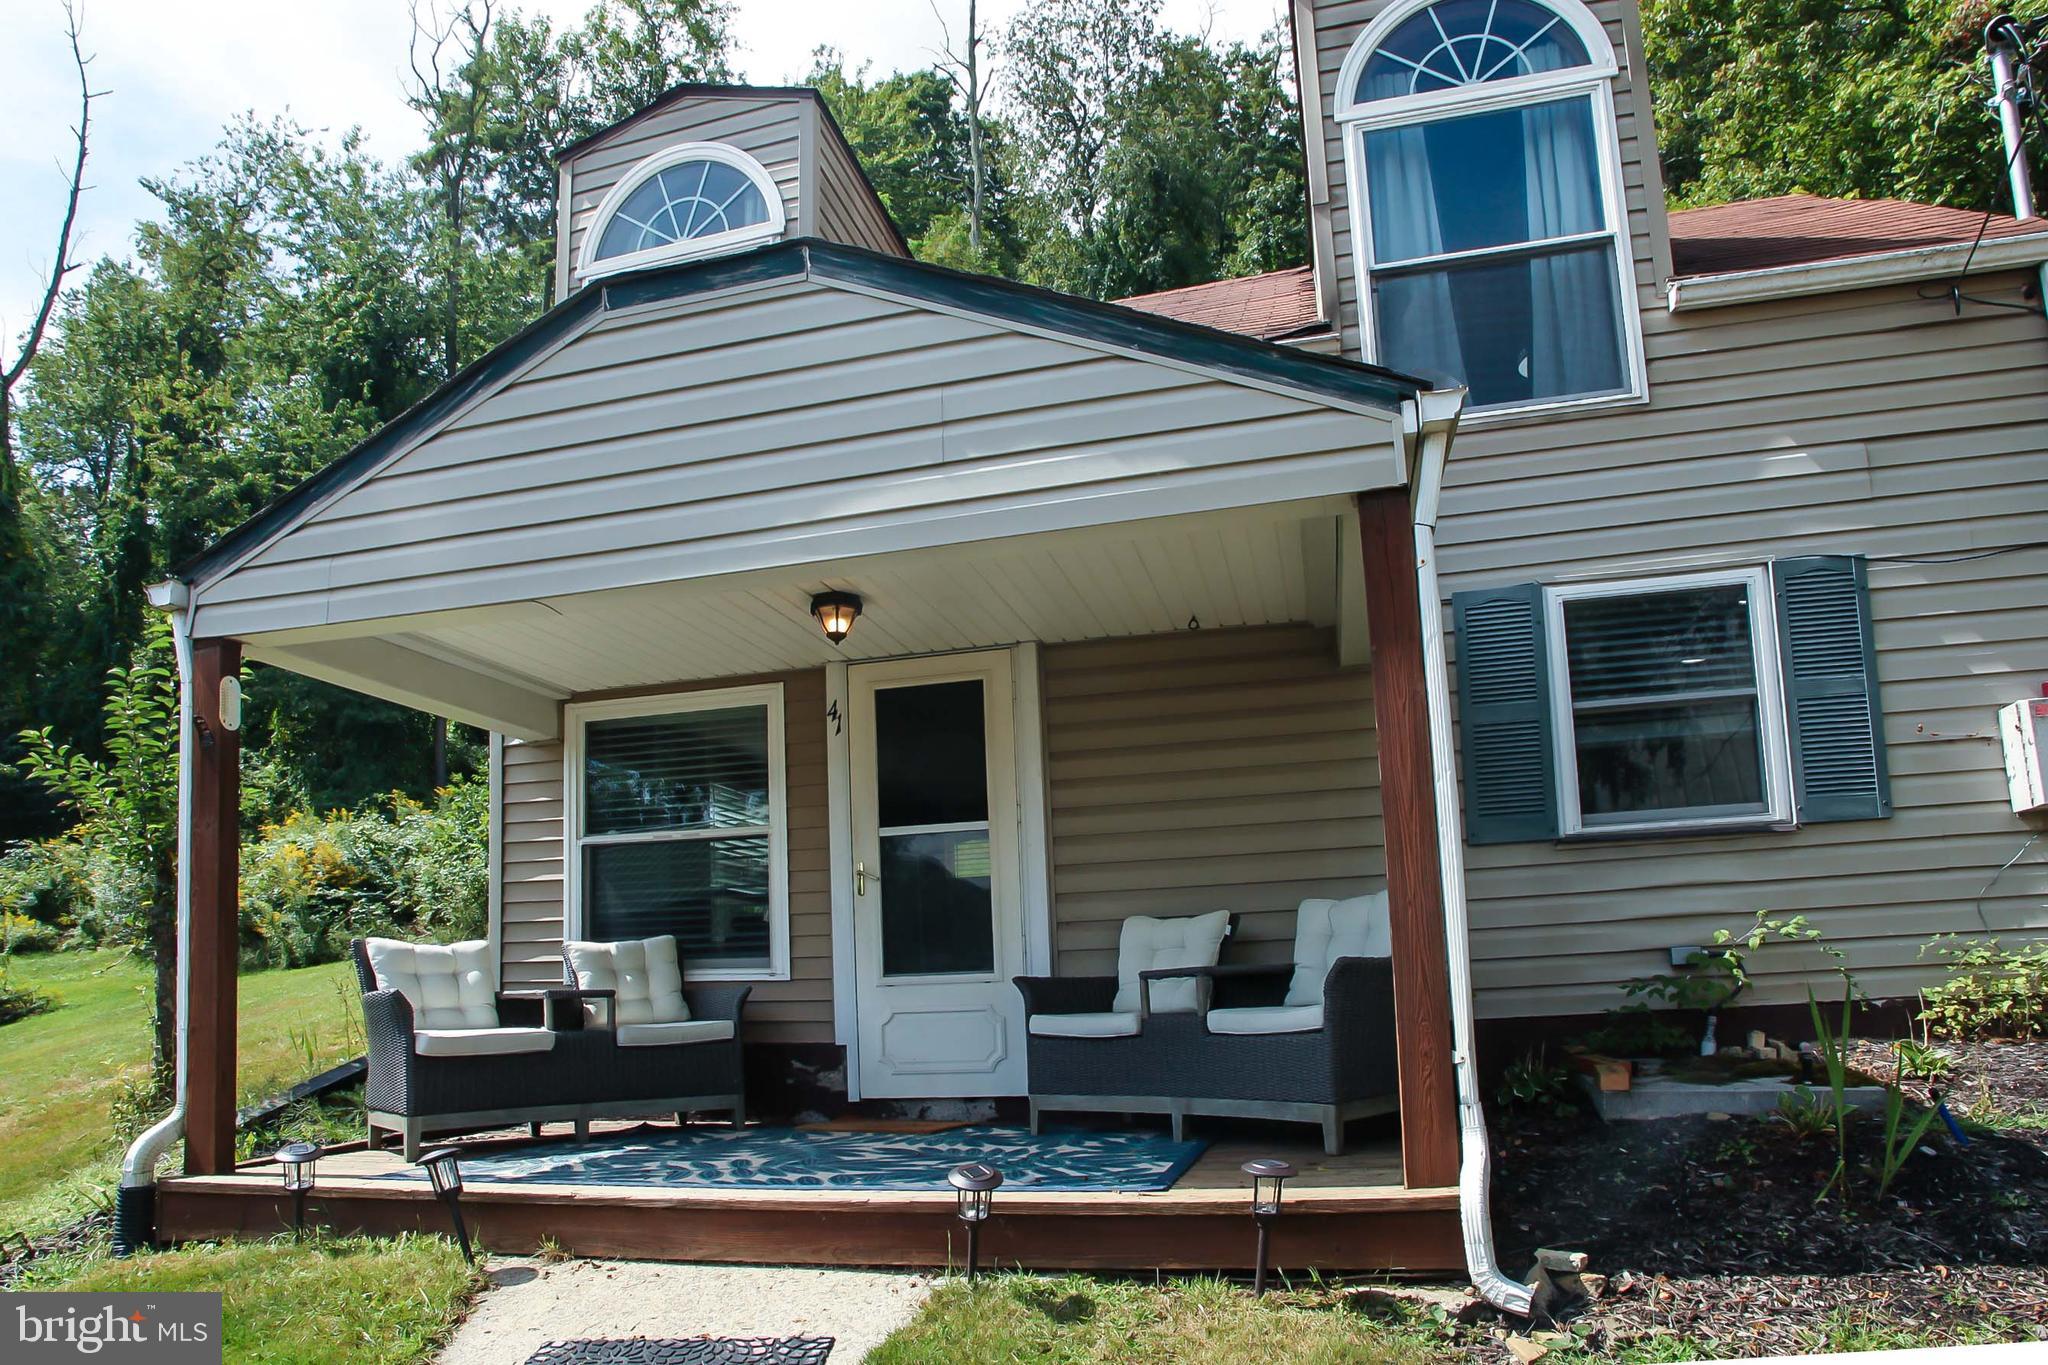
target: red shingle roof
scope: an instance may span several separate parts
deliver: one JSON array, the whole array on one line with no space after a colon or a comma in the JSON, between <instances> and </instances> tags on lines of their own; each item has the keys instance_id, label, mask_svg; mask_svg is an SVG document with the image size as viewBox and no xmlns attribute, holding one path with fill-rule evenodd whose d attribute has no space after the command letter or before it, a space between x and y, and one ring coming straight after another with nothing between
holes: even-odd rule
<instances>
[{"instance_id":1,"label":"red shingle roof","mask_svg":"<svg viewBox=\"0 0 2048 1365\"><path fill-rule=\"evenodd\" d=\"M1270 340L1293 336L1320 328L1312 268L1304 266L1116 300L1124 306L1189 322Z\"/></svg>"},{"instance_id":2,"label":"red shingle roof","mask_svg":"<svg viewBox=\"0 0 2048 1365\"><path fill-rule=\"evenodd\" d=\"M1885 199L1849 200L1794 194L1672 212L1668 218L1676 274L1681 277L1821 262L1974 240L1981 224L1985 240L2048 233L2048 220L1992 215L1987 226L1982 212ZM1320 330L1312 268L1306 266L1117 300L1125 306L1271 341Z\"/></svg>"},{"instance_id":3,"label":"red shingle roof","mask_svg":"<svg viewBox=\"0 0 2048 1365\"><path fill-rule=\"evenodd\" d=\"M1986 240L2048 231L2048 222L1993 214L1986 226L1984 213L1890 199L1848 200L1794 194L1673 212L1669 219L1675 271L1680 277L1813 263L1909 249L1972 241L1982 225Z\"/></svg>"}]
</instances>

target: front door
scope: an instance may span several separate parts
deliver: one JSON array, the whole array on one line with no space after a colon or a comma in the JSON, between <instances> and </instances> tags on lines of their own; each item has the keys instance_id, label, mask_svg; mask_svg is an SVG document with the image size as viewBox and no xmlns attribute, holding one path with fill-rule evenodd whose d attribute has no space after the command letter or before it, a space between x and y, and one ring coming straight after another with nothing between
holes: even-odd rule
<instances>
[{"instance_id":1,"label":"front door","mask_svg":"<svg viewBox=\"0 0 2048 1365\"><path fill-rule=\"evenodd\" d=\"M1010 979L1023 972L1026 952L1020 877L1010 654L991 652L855 665L847 673L857 1021L862 1094L884 1098L1016 1095L1025 1091L1022 1003Z\"/></svg>"}]
</instances>

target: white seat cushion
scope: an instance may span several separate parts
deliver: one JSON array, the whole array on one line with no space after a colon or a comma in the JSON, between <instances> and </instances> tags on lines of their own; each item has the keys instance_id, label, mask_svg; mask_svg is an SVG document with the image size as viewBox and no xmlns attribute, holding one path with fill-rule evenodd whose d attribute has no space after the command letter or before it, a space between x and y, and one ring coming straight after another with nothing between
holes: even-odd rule
<instances>
[{"instance_id":1,"label":"white seat cushion","mask_svg":"<svg viewBox=\"0 0 2048 1365\"><path fill-rule=\"evenodd\" d=\"M460 1028L415 1030L415 1052L422 1056L480 1056L550 1052L556 1036L548 1028Z\"/></svg>"},{"instance_id":2,"label":"white seat cushion","mask_svg":"<svg viewBox=\"0 0 2048 1365\"><path fill-rule=\"evenodd\" d=\"M1204 915L1178 918L1132 917L1121 922L1117 967L1118 987L1112 1007L1115 1012L1136 1012L1141 1008L1140 971L1215 965L1229 924L1229 912L1219 911ZM1153 1013L1194 1012L1206 997L1200 980L1190 978L1151 982L1150 1008Z\"/></svg>"},{"instance_id":3,"label":"white seat cushion","mask_svg":"<svg viewBox=\"0 0 2048 1365\"><path fill-rule=\"evenodd\" d=\"M586 989L610 989L616 993L611 1021L614 1025L687 1022L691 1017L683 992L683 979L674 936L664 935L643 939L607 943L571 941L565 945L579 987ZM591 1018L603 1019L602 1005L590 1007Z\"/></svg>"},{"instance_id":4,"label":"white seat cushion","mask_svg":"<svg viewBox=\"0 0 2048 1365\"><path fill-rule=\"evenodd\" d=\"M673 1022L622 1024L616 1028L616 1042L621 1047L669 1045L731 1040L734 1036L734 1026L730 1020L692 1020Z\"/></svg>"},{"instance_id":5,"label":"white seat cushion","mask_svg":"<svg viewBox=\"0 0 2048 1365\"><path fill-rule=\"evenodd\" d=\"M379 988L400 991L412 1008L415 1029L452 1030L495 1029L499 1022L496 1006L496 976L488 942L481 939L444 945L419 945L375 937L365 940L365 952Z\"/></svg>"},{"instance_id":6,"label":"white seat cushion","mask_svg":"<svg viewBox=\"0 0 2048 1365\"><path fill-rule=\"evenodd\" d=\"M1211 1033L1236 1035L1288 1033L1319 1030L1323 1023L1323 1006L1317 1005L1242 1007L1210 1010L1204 1018Z\"/></svg>"},{"instance_id":7,"label":"white seat cushion","mask_svg":"<svg viewBox=\"0 0 2048 1365\"><path fill-rule=\"evenodd\" d=\"M1305 899L1298 909L1294 951L1295 969L1284 1002L1287 1006L1322 1005L1324 998L1324 985L1332 964L1341 957L1390 957L1391 951L1387 896L1385 890L1343 900Z\"/></svg>"},{"instance_id":8,"label":"white seat cushion","mask_svg":"<svg viewBox=\"0 0 2048 1365\"><path fill-rule=\"evenodd\" d=\"M1135 1011L1031 1015L1028 1022L1028 1030L1031 1035L1053 1037L1096 1038L1132 1036L1139 1032L1139 1016Z\"/></svg>"}]
</instances>

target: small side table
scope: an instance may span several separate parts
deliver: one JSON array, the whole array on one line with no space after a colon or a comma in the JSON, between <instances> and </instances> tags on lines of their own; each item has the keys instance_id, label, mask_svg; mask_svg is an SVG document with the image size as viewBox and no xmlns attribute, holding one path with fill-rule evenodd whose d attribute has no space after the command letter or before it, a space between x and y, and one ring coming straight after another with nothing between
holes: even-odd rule
<instances>
[{"instance_id":1,"label":"small side table","mask_svg":"<svg viewBox=\"0 0 2048 1365\"><path fill-rule=\"evenodd\" d=\"M616 992L612 989L590 989L566 986L499 991L497 998L501 1001L539 1001L542 1005L544 1026L553 1031L582 1028L586 1021L579 1007L565 1020L557 1012L564 1003L577 1006L590 1001L602 1002L605 1016L599 1027L610 1028L615 1024Z\"/></svg>"}]
</instances>

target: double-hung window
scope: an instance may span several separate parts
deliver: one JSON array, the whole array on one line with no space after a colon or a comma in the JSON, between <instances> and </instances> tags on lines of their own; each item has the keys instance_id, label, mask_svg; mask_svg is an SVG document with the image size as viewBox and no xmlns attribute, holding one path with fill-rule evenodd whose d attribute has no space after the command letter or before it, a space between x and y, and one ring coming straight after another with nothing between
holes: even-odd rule
<instances>
[{"instance_id":1,"label":"double-hung window","mask_svg":"<svg viewBox=\"0 0 2048 1365\"><path fill-rule=\"evenodd\" d=\"M1612 102L1613 52L1598 24L1570 0L1438 0L1389 10L1363 35L1344 66L1337 114L1345 129L1365 353L1379 364L1467 383L1475 413L1609 399L1638 393L1640 366L1630 257Z\"/></svg>"},{"instance_id":2,"label":"double-hung window","mask_svg":"<svg viewBox=\"0 0 2048 1365\"><path fill-rule=\"evenodd\" d=\"M1816 555L1679 575L1590 582L1518 583L1458 592L1453 597L1458 679L1459 737L1467 837L1475 844L1618 835L1705 833L1887 817L1891 804L1865 562L1854 556Z\"/></svg>"},{"instance_id":3,"label":"double-hung window","mask_svg":"<svg viewBox=\"0 0 2048 1365\"><path fill-rule=\"evenodd\" d=\"M567 879L570 936L605 941L674 934L691 977L780 978L788 972L786 808L782 688L772 685L570 706L567 721L565 816L569 838Z\"/></svg>"},{"instance_id":4,"label":"double-hung window","mask_svg":"<svg viewBox=\"0 0 2048 1365\"><path fill-rule=\"evenodd\" d=\"M1561 789L1562 832L1613 831L1683 824L1696 827L1790 821L1790 781L1770 589L1764 569L1747 569L1644 582L1554 586L1547 591L1549 657L1556 674L1552 694Z\"/></svg>"}]
</instances>

